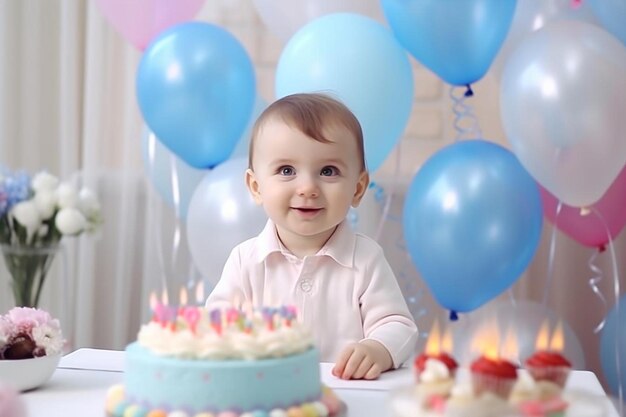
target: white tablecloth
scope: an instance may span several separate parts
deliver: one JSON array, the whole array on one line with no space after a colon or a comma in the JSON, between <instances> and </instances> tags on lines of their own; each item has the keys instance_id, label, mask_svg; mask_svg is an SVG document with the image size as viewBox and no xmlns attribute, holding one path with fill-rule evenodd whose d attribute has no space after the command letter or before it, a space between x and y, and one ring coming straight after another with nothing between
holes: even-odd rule
<instances>
[{"instance_id":1,"label":"white tablecloth","mask_svg":"<svg viewBox=\"0 0 626 417\"><path fill-rule=\"evenodd\" d=\"M28 410L28 417L103 417L106 392L110 386L123 381L123 369L124 353L119 351L88 349L83 348L64 356L50 381L37 389L23 394ZM334 390L339 397L348 405L348 417L383 417L389 415L387 400L389 391L395 387L409 384L414 381L410 369L406 368L385 373L378 381L343 381L331 375L332 364L322 363L320 367L323 382ZM595 375L587 371L573 371L568 381L567 389L583 389L593 394L604 395L604 391Z\"/></svg>"}]
</instances>

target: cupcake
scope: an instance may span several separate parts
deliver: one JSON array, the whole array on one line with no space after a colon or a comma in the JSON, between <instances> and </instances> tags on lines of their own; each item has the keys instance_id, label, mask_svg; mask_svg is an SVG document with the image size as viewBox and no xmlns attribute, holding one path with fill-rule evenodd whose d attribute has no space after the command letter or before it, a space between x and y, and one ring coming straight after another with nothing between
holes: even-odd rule
<instances>
[{"instance_id":1,"label":"cupcake","mask_svg":"<svg viewBox=\"0 0 626 417\"><path fill-rule=\"evenodd\" d=\"M454 386L456 371L458 367L457 363L452 357L445 353L441 353L434 355L422 354L415 359L414 366L418 384L417 389L419 394L428 397L437 396L448 397L453 386Z\"/></svg>"},{"instance_id":2,"label":"cupcake","mask_svg":"<svg viewBox=\"0 0 626 417\"><path fill-rule=\"evenodd\" d=\"M474 392L478 396L486 392L492 393L504 399L507 399L517 378L517 368L510 362L503 359L491 359L483 356L472 363L470 367Z\"/></svg>"},{"instance_id":3,"label":"cupcake","mask_svg":"<svg viewBox=\"0 0 626 417\"><path fill-rule=\"evenodd\" d=\"M525 366L533 378L537 381L549 381L563 388L571 369L571 363L559 353L551 351L539 351L535 353L525 361Z\"/></svg>"}]
</instances>

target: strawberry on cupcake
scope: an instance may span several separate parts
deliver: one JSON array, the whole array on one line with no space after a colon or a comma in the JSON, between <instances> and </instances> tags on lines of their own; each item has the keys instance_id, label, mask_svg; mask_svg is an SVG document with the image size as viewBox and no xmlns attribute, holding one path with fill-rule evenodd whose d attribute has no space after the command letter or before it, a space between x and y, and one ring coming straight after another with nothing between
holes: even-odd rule
<instances>
[{"instance_id":1,"label":"strawberry on cupcake","mask_svg":"<svg viewBox=\"0 0 626 417\"><path fill-rule=\"evenodd\" d=\"M507 399L517 378L517 369L514 364L504 359L493 359L483 356L471 363L470 369L472 378L472 383L475 395L479 396L485 392L489 392L504 399Z\"/></svg>"},{"instance_id":2,"label":"strawberry on cupcake","mask_svg":"<svg viewBox=\"0 0 626 417\"><path fill-rule=\"evenodd\" d=\"M542 350L536 352L525 361L525 366L533 378L537 381L549 381L563 388L571 369L572 365L564 356L557 352L546 350Z\"/></svg>"}]
</instances>

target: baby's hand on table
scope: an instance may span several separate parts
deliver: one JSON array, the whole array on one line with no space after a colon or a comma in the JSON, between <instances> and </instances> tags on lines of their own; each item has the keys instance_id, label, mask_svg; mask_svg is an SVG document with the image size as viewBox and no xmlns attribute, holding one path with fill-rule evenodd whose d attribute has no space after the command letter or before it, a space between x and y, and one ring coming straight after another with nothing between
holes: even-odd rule
<instances>
[{"instance_id":1,"label":"baby's hand on table","mask_svg":"<svg viewBox=\"0 0 626 417\"><path fill-rule=\"evenodd\" d=\"M392 367L392 359L387 349L379 342L367 339L357 343L351 343L342 351L332 371L333 376L343 379L365 379L370 380L378 378L382 372L386 371Z\"/></svg>"}]
</instances>

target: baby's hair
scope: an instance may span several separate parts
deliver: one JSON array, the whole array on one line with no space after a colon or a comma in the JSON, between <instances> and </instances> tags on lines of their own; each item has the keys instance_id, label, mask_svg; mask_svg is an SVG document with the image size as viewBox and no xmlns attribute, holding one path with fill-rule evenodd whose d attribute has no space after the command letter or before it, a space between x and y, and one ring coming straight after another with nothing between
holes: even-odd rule
<instances>
[{"instance_id":1,"label":"baby's hair","mask_svg":"<svg viewBox=\"0 0 626 417\"><path fill-rule=\"evenodd\" d=\"M314 140L324 143L332 142L323 134L329 126L342 127L352 134L356 141L359 155L361 160L361 168L364 172L366 168L362 128L358 120L348 107L340 101L325 94L319 93L298 93L281 98L273 103L263 111L256 121L252 130L249 151L249 168L253 169L252 163L255 138L267 120L278 117L291 127L297 129Z\"/></svg>"}]
</instances>

